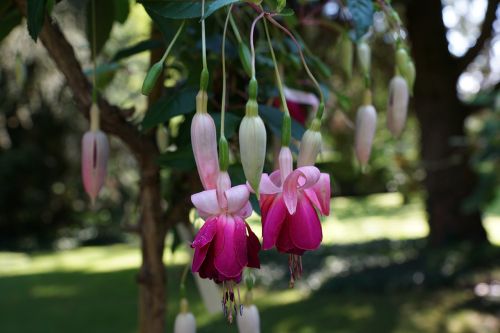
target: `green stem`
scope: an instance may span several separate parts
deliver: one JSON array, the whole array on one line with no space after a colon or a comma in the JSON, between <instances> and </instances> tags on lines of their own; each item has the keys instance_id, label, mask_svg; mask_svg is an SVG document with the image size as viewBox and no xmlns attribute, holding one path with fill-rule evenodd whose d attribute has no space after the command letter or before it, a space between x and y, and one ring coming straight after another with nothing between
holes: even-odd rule
<instances>
[{"instance_id":1,"label":"green stem","mask_svg":"<svg viewBox=\"0 0 500 333\"><path fill-rule=\"evenodd\" d=\"M161 63L164 64L172 48L176 42L179 36L182 31L185 24L185 20L183 20L176 33L171 41L168 46L166 50L161 59Z\"/></svg>"},{"instance_id":2,"label":"green stem","mask_svg":"<svg viewBox=\"0 0 500 333\"><path fill-rule=\"evenodd\" d=\"M205 13L205 0L202 0L201 20L202 30L202 48L203 66L203 70L208 70L206 55L206 46L205 27L205 17L204 19Z\"/></svg>"},{"instance_id":3,"label":"green stem","mask_svg":"<svg viewBox=\"0 0 500 333\"><path fill-rule=\"evenodd\" d=\"M92 47L93 69L93 83L92 98L92 102L95 103L97 102L97 91L96 80L97 82L96 75L97 77L96 70L97 66L96 65L96 44L97 46L96 39L96 15L95 0L92 0ZM98 112L96 116L99 116Z\"/></svg>"},{"instance_id":4,"label":"green stem","mask_svg":"<svg viewBox=\"0 0 500 333\"><path fill-rule=\"evenodd\" d=\"M222 39L222 51L221 49L222 57L222 72L223 76L222 81L222 90L221 113L221 117L220 136L223 137L225 132L224 131L225 120L226 102L226 88L227 84L226 81L226 72L225 49L225 44L227 32L228 23L230 19L233 6L232 3L229 8L227 16L225 21Z\"/></svg>"},{"instance_id":5,"label":"green stem","mask_svg":"<svg viewBox=\"0 0 500 333\"><path fill-rule=\"evenodd\" d=\"M243 42L237 26L231 14L229 17L230 23L232 27L234 34L238 42L239 43Z\"/></svg>"},{"instance_id":6,"label":"green stem","mask_svg":"<svg viewBox=\"0 0 500 333\"><path fill-rule=\"evenodd\" d=\"M253 22L251 27L250 34L250 41L252 60L252 79L255 79L256 74L255 63L256 53L255 55L254 38L254 34L256 23L264 16L265 12L263 12L257 16Z\"/></svg>"}]
</instances>

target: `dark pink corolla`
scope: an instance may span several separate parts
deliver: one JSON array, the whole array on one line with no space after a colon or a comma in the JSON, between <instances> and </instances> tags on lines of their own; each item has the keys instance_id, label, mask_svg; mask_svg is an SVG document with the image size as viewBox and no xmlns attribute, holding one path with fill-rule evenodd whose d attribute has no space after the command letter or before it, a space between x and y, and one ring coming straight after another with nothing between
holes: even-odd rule
<instances>
[{"instance_id":1,"label":"dark pink corolla","mask_svg":"<svg viewBox=\"0 0 500 333\"><path fill-rule=\"evenodd\" d=\"M260 268L258 254L260 247L260 242L245 220L252 212L252 208L249 202L249 189L244 185L230 187L230 181L227 172L220 172L217 189L208 190L192 195L192 201L199 214L206 222L199 231L191 245L195 250L192 266L193 272L198 272L202 278L209 278L218 283L226 281L233 281L237 283L241 281L242 272L245 267Z\"/></svg>"},{"instance_id":2,"label":"dark pink corolla","mask_svg":"<svg viewBox=\"0 0 500 333\"><path fill-rule=\"evenodd\" d=\"M294 280L300 277L302 268L301 256L305 251L318 249L322 240L322 229L316 208L323 216L329 215L330 207L330 181L328 173L321 173L315 166L305 166L293 170L293 164L292 155L288 147L282 147L279 158L280 168L270 175L264 174L260 186L261 190L260 201L263 229L263 249L267 250L275 246L279 252L290 254L289 263L291 275L290 283L293 287Z\"/></svg>"}]
</instances>

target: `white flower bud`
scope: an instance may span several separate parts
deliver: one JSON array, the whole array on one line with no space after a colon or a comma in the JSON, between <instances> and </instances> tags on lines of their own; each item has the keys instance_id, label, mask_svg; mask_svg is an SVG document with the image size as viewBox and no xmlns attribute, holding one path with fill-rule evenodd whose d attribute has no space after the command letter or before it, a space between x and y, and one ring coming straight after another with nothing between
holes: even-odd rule
<instances>
[{"instance_id":1,"label":"white flower bud","mask_svg":"<svg viewBox=\"0 0 500 333\"><path fill-rule=\"evenodd\" d=\"M399 76L395 76L391 81L389 87L389 96L387 114L387 126L395 138L399 136L404 128L407 116L408 103L409 99L408 86L406 81L403 77Z\"/></svg>"},{"instance_id":2,"label":"white flower bud","mask_svg":"<svg viewBox=\"0 0 500 333\"><path fill-rule=\"evenodd\" d=\"M377 116L376 111L373 105L363 105L358 109L357 114L356 122L355 145L355 151L357 158L362 165L365 165L368 161L370 157L372 145L376 129Z\"/></svg>"},{"instance_id":3,"label":"white flower bud","mask_svg":"<svg viewBox=\"0 0 500 333\"><path fill-rule=\"evenodd\" d=\"M253 190L258 194L260 181L263 170L265 160L267 136L264 124L261 118L254 112L247 112L240 125L239 132L240 154L245 176ZM247 108L256 109L257 105L255 101L250 100L247 105Z\"/></svg>"},{"instance_id":4,"label":"white flower bud","mask_svg":"<svg viewBox=\"0 0 500 333\"><path fill-rule=\"evenodd\" d=\"M255 305L244 305L243 308L242 315L237 317L237 324L239 333L260 333L260 319L258 310Z\"/></svg>"},{"instance_id":5,"label":"white flower bud","mask_svg":"<svg viewBox=\"0 0 500 333\"><path fill-rule=\"evenodd\" d=\"M304 134L301 141L299 153L297 161L297 167L308 166L314 166L317 157L321 150L322 140L321 132L319 131L319 127L314 129L312 125ZM313 121L317 121L316 119Z\"/></svg>"},{"instance_id":6,"label":"white flower bud","mask_svg":"<svg viewBox=\"0 0 500 333\"><path fill-rule=\"evenodd\" d=\"M363 41L357 44L357 51L358 61L362 71L364 75L369 75L370 71L371 63L371 51L370 46L365 42Z\"/></svg>"},{"instance_id":7,"label":"white flower bud","mask_svg":"<svg viewBox=\"0 0 500 333\"><path fill-rule=\"evenodd\" d=\"M174 333L196 333L196 321L194 316L188 309L188 304L187 299L183 298L180 303L180 313L176 317L174 324Z\"/></svg>"}]
</instances>

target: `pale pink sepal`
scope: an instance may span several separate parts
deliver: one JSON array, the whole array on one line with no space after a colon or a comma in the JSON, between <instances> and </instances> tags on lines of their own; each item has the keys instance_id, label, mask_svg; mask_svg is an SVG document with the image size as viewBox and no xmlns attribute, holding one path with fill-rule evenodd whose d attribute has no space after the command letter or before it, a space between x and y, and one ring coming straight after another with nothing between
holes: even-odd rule
<instances>
[{"instance_id":1,"label":"pale pink sepal","mask_svg":"<svg viewBox=\"0 0 500 333\"><path fill-rule=\"evenodd\" d=\"M107 170L107 163L109 155L109 146L107 137L100 129L95 131L89 131L85 133L82 139L82 176L84 188L91 199L92 203L94 203L97 196L105 181Z\"/></svg>"},{"instance_id":2,"label":"pale pink sepal","mask_svg":"<svg viewBox=\"0 0 500 333\"><path fill-rule=\"evenodd\" d=\"M249 204L249 197L250 193L246 185L239 185L231 188L225 191L225 195L227 202L227 209L229 213L239 215L238 212L239 212L245 209L247 204ZM241 217L245 218L250 215Z\"/></svg>"},{"instance_id":3,"label":"pale pink sepal","mask_svg":"<svg viewBox=\"0 0 500 333\"><path fill-rule=\"evenodd\" d=\"M218 202L217 193L218 192L214 189L193 194L191 197L191 200L193 204L197 209L200 216L204 219L218 214L221 209Z\"/></svg>"},{"instance_id":4,"label":"pale pink sepal","mask_svg":"<svg viewBox=\"0 0 500 333\"><path fill-rule=\"evenodd\" d=\"M207 189L215 189L217 185L217 177L219 172L219 168L217 148L216 128L212 117L207 113L199 113L197 112L193 118L191 126L191 135L192 147L199 175L204 188Z\"/></svg>"},{"instance_id":5,"label":"pale pink sepal","mask_svg":"<svg viewBox=\"0 0 500 333\"><path fill-rule=\"evenodd\" d=\"M312 106L314 110L316 110L319 104L319 102L318 98L314 94L286 87L284 87L284 92L286 100L300 104L308 105Z\"/></svg>"},{"instance_id":6,"label":"pale pink sepal","mask_svg":"<svg viewBox=\"0 0 500 333\"><path fill-rule=\"evenodd\" d=\"M302 167L295 170L287 177L283 185L283 198L288 211L292 215L295 213L298 199L298 190L306 189L311 187L319 181L320 175L320 171L316 167L308 166L306 167Z\"/></svg>"},{"instance_id":7,"label":"pale pink sepal","mask_svg":"<svg viewBox=\"0 0 500 333\"><path fill-rule=\"evenodd\" d=\"M328 216L330 212L330 198L331 194L330 185L330 178L329 174L321 173L320 177L317 183L310 188L305 190L304 192L314 205L320 212L324 216Z\"/></svg>"}]
</instances>

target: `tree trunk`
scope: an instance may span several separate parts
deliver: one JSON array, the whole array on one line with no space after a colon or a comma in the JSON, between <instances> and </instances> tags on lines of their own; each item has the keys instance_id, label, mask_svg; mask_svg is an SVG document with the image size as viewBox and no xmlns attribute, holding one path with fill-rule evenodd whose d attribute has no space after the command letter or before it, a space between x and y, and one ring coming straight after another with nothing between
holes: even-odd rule
<instances>
[{"instance_id":1,"label":"tree trunk","mask_svg":"<svg viewBox=\"0 0 500 333\"><path fill-rule=\"evenodd\" d=\"M465 137L464 126L467 110L457 97L456 86L460 73L457 69L456 60L449 54L445 28L443 24L441 2L434 0L412 0L407 8L408 25L417 74L414 96L416 114L421 130L421 155L426 174L424 183L427 194L426 205L430 229L430 246L440 246L457 241L467 240L481 243L487 241L485 230L482 225L481 214L478 210L470 212L463 211L464 200L472 193L476 185L476 176L470 167L467 147L452 142L457 138L461 139Z\"/></svg>"}]
</instances>

